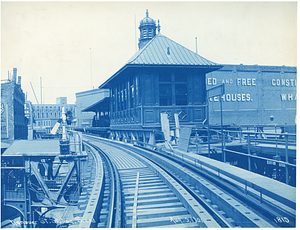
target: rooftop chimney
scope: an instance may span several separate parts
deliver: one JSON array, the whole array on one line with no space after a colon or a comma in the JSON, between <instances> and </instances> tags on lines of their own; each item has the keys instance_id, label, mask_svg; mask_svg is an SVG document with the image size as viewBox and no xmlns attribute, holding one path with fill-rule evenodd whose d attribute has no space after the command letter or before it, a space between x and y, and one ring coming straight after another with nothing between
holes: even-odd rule
<instances>
[{"instance_id":1,"label":"rooftop chimney","mask_svg":"<svg viewBox=\"0 0 300 230\"><path fill-rule=\"evenodd\" d=\"M13 68L13 76L12 81L16 83L17 73L17 68Z\"/></svg>"},{"instance_id":2,"label":"rooftop chimney","mask_svg":"<svg viewBox=\"0 0 300 230\"><path fill-rule=\"evenodd\" d=\"M18 76L18 79L17 84L21 85L21 76Z\"/></svg>"}]
</instances>

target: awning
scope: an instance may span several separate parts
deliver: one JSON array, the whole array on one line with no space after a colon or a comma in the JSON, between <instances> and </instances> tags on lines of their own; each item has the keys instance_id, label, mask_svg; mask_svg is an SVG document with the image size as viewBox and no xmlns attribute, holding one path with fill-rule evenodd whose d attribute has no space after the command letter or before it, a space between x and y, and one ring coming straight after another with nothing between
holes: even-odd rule
<instances>
[{"instance_id":1,"label":"awning","mask_svg":"<svg viewBox=\"0 0 300 230\"><path fill-rule=\"evenodd\" d=\"M82 110L80 111L85 112L109 112L110 106L110 97L106 97L101 100L93 104Z\"/></svg>"},{"instance_id":2,"label":"awning","mask_svg":"<svg viewBox=\"0 0 300 230\"><path fill-rule=\"evenodd\" d=\"M4 142L1 142L1 148L5 148L5 149L10 147L12 145Z\"/></svg>"}]
</instances>

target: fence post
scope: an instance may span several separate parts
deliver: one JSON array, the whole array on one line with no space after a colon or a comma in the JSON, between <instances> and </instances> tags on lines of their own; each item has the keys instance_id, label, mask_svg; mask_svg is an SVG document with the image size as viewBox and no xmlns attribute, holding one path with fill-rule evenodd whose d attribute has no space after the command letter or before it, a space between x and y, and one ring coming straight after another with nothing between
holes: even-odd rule
<instances>
[{"instance_id":1,"label":"fence post","mask_svg":"<svg viewBox=\"0 0 300 230\"><path fill-rule=\"evenodd\" d=\"M285 160L287 164L288 162L288 135L289 134L285 133L285 153L286 158ZM289 175L288 170L288 166L286 163L285 167L286 171L286 184L289 184Z\"/></svg>"},{"instance_id":2,"label":"fence post","mask_svg":"<svg viewBox=\"0 0 300 230\"><path fill-rule=\"evenodd\" d=\"M275 155L277 155L278 143L278 139L276 134L276 142Z\"/></svg>"},{"instance_id":3,"label":"fence post","mask_svg":"<svg viewBox=\"0 0 300 230\"><path fill-rule=\"evenodd\" d=\"M251 171L251 163L250 154L251 156L250 151L250 134L249 132L247 137L248 141L248 170Z\"/></svg>"}]
</instances>

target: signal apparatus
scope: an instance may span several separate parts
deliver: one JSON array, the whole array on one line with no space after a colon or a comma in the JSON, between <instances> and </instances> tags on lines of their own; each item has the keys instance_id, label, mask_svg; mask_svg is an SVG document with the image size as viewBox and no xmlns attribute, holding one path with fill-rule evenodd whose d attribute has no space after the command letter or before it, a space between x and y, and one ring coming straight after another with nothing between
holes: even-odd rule
<instances>
[{"instance_id":1,"label":"signal apparatus","mask_svg":"<svg viewBox=\"0 0 300 230\"><path fill-rule=\"evenodd\" d=\"M70 139L68 134L67 133L67 126L71 125L72 121L72 112L70 111L65 112L65 107L62 107L62 116L56 123L51 131L51 134L55 135L57 132L57 131L61 124L62 126L62 134L60 140L59 139L60 145L60 151L61 155L69 155L70 153Z\"/></svg>"}]
</instances>

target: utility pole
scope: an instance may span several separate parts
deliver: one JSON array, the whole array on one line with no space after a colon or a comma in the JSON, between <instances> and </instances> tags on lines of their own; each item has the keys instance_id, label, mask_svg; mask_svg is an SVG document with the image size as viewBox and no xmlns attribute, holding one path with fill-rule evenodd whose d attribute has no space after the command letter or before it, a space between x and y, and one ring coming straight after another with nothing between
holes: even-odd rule
<instances>
[{"instance_id":1,"label":"utility pole","mask_svg":"<svg viewBox=\"0 0 300 230\"><path fill-rule=\"evenodd\" d=\"M135 25L134 24L135 36L135 52L137 52L137 40L136 27L136 15L134 15L134 19Z\"/></svg>"},{"instance_id":2,"label":"utility pole","mask_svg":"<svg viewBox=\"0 0 300 230\"><path fill-rule=\"evenodd\" d=\"M196 49L196 54L198 54L197 45L197 37L195 37Z\"/></svg>"},{"instance_id":3,"label":"utility pole","mask_svg":"<svg viewBox=\"0 0 300 230\"><path fill-rule=\"evenodd\" d=\"M91 72L91 87L93 90L92 76L92 52L90 47L90 58Z\"/></svg>"},{"instance_id":4,"label":"utility pole","mask_svg":"<svg viewBox=\"0 0 300 230\"><path fill-rule=\"evenodd\" d=\"M40 77L40 86L41 100L41 104L43 104L42 101L42 77Z\"/></svg>"}]
</instances>

